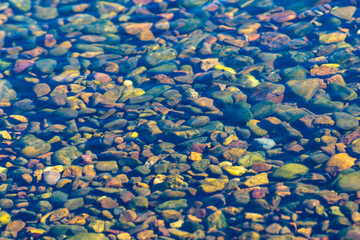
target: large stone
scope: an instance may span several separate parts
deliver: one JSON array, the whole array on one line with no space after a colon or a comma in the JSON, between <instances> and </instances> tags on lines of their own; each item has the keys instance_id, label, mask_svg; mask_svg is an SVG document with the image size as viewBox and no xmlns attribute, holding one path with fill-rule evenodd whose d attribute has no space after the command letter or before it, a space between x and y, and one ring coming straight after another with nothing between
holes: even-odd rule
<instances>
[{"instance_id":1,"label":"large stone","mask_svg":"<svg viewBox=\"0 0 360 240\"><path fill-rule=\"evenodd\" d=\"M51 145L40 139L31 134L28 134L21 138L21 139L19 143L22 148L22 149L21 153L25 156L30 158L37 157L44 154L49 152L51 149Z\"/></svg>"},{"instance_id":2,"label":"large stone","mask_svg":"<svg viewBox=\"0 0 360 240\"><path fill-rule=\"evenodd\" d=\"M345 175L341 177L338 181L335 182L334 186L337 191L342 192L355 192L360 190L360 171L356 171Z\"/></svg>"},{"instance_id":3,"label":"large stone","mask_svg":"<svg viewBox=\"0 0 360 240\"><path fill-rule=\"evenodd\" d=\"M308 102L314 95L319 88L320 86L319 81L316 79L308 79L306 80L291 80L286 83L292 93L302 101Z\"/></svg>"},{"instance_id":4,"label":"large stone","mask_svg":"<svg viewBox=\"0 0 360 240\"><path fill-rule=\"evenodd\" d=\"M273 178L276 178L286 180L293 180L301 177L306 174L309 170L310 169L301 164L293 163L289 163L275 170L273 174L272 175Z\"/></svg>"},{"instance_id":5,"label":"large stone","mask_svg":"<svg viewBox=\"0 0 360 240\"><path fill-rule=\"evenodd\" d=\"M73 161L82 155L82 153L74 146L70 146L57 150L59 151L56 151L52 158L52 159L55 164L64 165L71 165Z\"/></svg>"},{"instance_id":6,"label":"large stone","mask_svg":"<svg viewBox=\"0 0 360 240\"><path fill-rule=\"evenodd\" d=\"M250 110L250 105L246 103L240 102L233 104L228 107L223 111L224 115L224 120L228 122L233 125L242 125L246 123L248 121L253 118L253 116Z\"/></svg>"},{"instance_id":7,"label":"large stone","mask_svg":"<svg viewBox=\"0 0 360 240\"><path fill-rule=\"evenodd\" d=\"M343 112L335 112L332 116L335 122L335 126L341 130L351 130L357 128L359 125L359 121L353 116L347 113Z\"/></svg>"},{"instance_id":8,"label":"large stone","mask_svg":"<svg viewBox=\"0 0 360 240\"><path fill-rule=\"evenodd\" d=\"M17 95L12 86L10 82L6 80L0 80L0 101L4 101L8 102L12 100L16 99Z\"/></svg>"}]
</instances>

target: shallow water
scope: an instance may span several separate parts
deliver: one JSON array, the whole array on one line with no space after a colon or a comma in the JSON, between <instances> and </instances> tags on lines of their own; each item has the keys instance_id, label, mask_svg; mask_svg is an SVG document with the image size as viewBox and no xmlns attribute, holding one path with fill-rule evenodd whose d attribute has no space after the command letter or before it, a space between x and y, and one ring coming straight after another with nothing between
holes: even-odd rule
<instances>
[{"instance_id":1,"label":"shallow water","mask_svg":"<svg viewBox=\"0 0 360 240\"><path fill-rule=\"evenodd\" d=\"M358 98L360 69L358 28L360 20L357 0L322 1L244 0L177 0L88 1L66 0L5 0L0 2L0 190L0 214L1 236L5 239L317 239L360 239L359 221L360 175L358 158L360 153L360 107Z\"/></svg>"}]
</instances>

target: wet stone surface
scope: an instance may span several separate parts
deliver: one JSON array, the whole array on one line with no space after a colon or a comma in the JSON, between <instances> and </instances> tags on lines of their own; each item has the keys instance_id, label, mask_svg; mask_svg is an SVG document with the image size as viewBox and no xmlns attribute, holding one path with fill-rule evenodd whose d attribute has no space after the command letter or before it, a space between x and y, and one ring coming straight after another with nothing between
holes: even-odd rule
<instances>
[{"instance_id":1,"label":"wet stone surface","mask_svg":"<svg viewBox=\"0 0 360 240\"><path fill-rule=\"evenodd\" d=\"M360 41L358 27L360 20L359 2L346 0L284 1L272 0L238 1L181 0L177 1L151 0L105 1L59 0L34 1L25 0L5 0L0 2L0 239L88 239L130 240L135 239L360 239L360 201L360 110L359 91Z\"/></svg>"}]
</instances>

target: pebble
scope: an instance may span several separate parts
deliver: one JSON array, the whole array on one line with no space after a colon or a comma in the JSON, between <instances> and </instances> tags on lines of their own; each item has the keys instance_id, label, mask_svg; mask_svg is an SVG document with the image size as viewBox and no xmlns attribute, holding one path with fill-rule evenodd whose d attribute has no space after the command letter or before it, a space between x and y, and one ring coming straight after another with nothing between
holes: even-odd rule
<instances>
[{"instance_id":1,"label":"pebble","mask_svg":"<svg viewBox=\"0 0 360 240\"><path fill-rule=\"evenodd\" d=\"M45 180L46 184L53 186L54 185L58 182L61 176L59 172L54 170L48 170L50 171L45 171L43 174L44 182Z\"/></svg>"}]
</instances>

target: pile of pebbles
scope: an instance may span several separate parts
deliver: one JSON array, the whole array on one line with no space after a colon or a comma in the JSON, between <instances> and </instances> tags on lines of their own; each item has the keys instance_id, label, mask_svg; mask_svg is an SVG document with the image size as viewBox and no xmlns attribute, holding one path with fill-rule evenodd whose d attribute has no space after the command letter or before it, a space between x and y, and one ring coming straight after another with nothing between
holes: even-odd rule
<instances>
[{"instance_id":1,"label":"pile of pebbles","mask_svg":"<svg viewBox=\"0 0 360 240\"><path fill-rule=\"evenodd\" d=\"M93 1L71 0L5 0L0 3L0 232L1 239L69 239L73 240L189 239L219 240L224 239L360 239L360 126L360 104L358 96L360 89L360 41L359 32L360 14L355 1L340 1L222 0L218 1L198 0L163 1L157 0Z\"/></svg>"}]
</instances>

